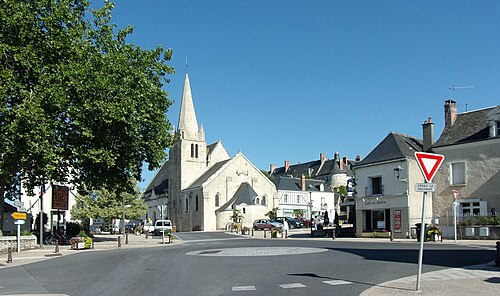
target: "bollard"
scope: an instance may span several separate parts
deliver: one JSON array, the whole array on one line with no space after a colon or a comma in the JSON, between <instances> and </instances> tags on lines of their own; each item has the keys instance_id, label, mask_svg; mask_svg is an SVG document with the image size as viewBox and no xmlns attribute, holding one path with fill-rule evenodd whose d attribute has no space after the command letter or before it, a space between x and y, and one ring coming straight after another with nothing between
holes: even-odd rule
<instances>
[{"instance_id":1,"label":"bollard","mask_svg":"<svg viewBox=\"0 0 500 296\"><path fill-rule=\"evenodd\" d=\"M284 232L282 230L281 235L282 240L284 237Z\"/></svg>"},{"instance_id":2,"label":"bollard","mask_svg":"<svg viewBox=\"0 0 500 296\"><path fill-rule=\"evenodd\" d=\"M252 227L252 234L251 234L253 238L254 234L254 229Z\"/></svg>"},{"instance_id":3,"label":"bollard","mask_svg":"<svg viewBox=\"0 0 500 296\"><path fill-rule=\"evenodd\" d=\"M91 247L91 249L94 249L94 240L92 240Z\"/></svg>"},{"instance_id":4,"label":"bollard","mask_svg":"<svg viewBox=\"0 0 500 296\"><path fill-rule=\"evenodd\" d=\"M118 236L118 246L120 249L121 245L121 238L122 237Z\"/></svg>"},{"instance_id":5,"label":"bollard","mask_svg":"<svg viewBox=\"0 0 500 296\"><path fill-rule=\"evenodd\" d=\"M54 253L59 253L59 240L56 240L55 250Z\"/></svg>"},{"instance_id":6,"label":"bollard","mask_svg":"<svg viewBox=\"0 0 500 296\"><path fill-rule=\"evenodd\" d=\"M125 244L128 244L128 233L127 231L125 238Z\"/></svg>"},{"instance_id":7,"label":"bollard","mask_svg":"<svg viewBox=\"0 0 500 296\"><path fill-rule=\"evenodd\" d=\"M392 243L393 239L393 233L391 230L390 235L390 240Z\"/></svg>"},{"instance_id":8,"label":"bollard","mask_svg":"<svg viewBox=\"0 0 500 296\"><path fill-rule=\"evenodd\" d=\"M13 263L12 256L12 248L10 247L8 247L8 254L7 263Z\"/></svg>"},{"instance_id":9,"label":"bollard","mask_svg":"<svg viewBox=\"0 0 500 296\"><path fill-rule=\"evenodd\" d=\"M332 240L336 239L335 238L335 229L336 228L332 229Z\"/></svg>"},{"instance_id":10,"label":"bollard","mask_svg":"<svg viewBox=\"0 0 500 296\"><path fill-rule=\"evenodd\" d=\"M496 257L495 264L496 262L496 267L500 267L500 241L497 241L496 244Z\"/></svg>"},{"instance_id":11,"label":"bollard","mask_svg":"<svg viewBox=\"0 0 500 296\"><path fill-rule=\"evenodd\" d=\"M264 238L266 238L266 229L263 229L264 233Z\"/></svg>"},{"instance_id":12,"label":"bollard","mask_svg":"<svg viewBox=\"0 0 500 296\"><path fill-rule=\"evenodd\" d=\"M285 230L285 239L289 238L288 237L288 230Z\"/></svg>"},{"instance_id":13,"label":"bollard","mask_svg":"<svg viewBox=\"0 0 500 296\"><path fill-rule=\"evenodd\" d=\"M145 235L146 239L148 239L149 234L149 230L146 230Z\"/></svg>"}]
</instances>

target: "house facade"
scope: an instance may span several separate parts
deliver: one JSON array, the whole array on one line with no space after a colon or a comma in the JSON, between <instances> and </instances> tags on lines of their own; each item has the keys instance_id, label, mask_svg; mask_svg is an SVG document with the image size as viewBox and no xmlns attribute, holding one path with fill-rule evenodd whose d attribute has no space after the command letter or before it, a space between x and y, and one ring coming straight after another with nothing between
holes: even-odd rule
<instances>
[{"instance_id":1,"label":"house facade","mask_svg":"<svg viewBox=\"0 0 500 296\"><path fill-rule=\"evenodd\" d=\"M165 218L172 220L178 231L209 230L225 229L228 225L234 209L240 210L243 216L243 226L250 227L255 219L264 218L264 214L277 205L276 189L273 183L240 152L231 158L220 141L207 146L203 125L198 126L191 91L189 78L186 73L178 126L176 132L176 140L169 152L169 158L158 171L144 192L145 199L148 206L147 218L154 220Z\"/></svg>"},{"instance_id":2,"label":"house facade","mask_svg":"<svg viewBox=\"0 0 500 296\"><path fill-rule=\"evenodd\" d=\"M294 211L298 211L302 212L302 217L309 219L312 217L323 217L325 212L328 212L328 217L333 221L336 211L338 214L338 196L336 196L334 192L325 190L324 182L320 180L306 179L304 175L299 178L295 178L287 176L280 176L273 179L273 183L276 185L279 202L279 207L278 216L290 217L294 217Z\"/></svg>"},{"instance_id":3,"label":"house facade","mask_svg":"<svg viewBox=\"0 0 500 296\"><path fill-rule=\"evenodd\" d=\"M424 179L414 155L415 152L421 152L423 148L422 141L413 137L392 132L385 137L383 141L362 160L354 166L356 177L356 234L359 238L365 232L392 231L394 238L406 238L412 235L412 227L421 222L421 213L423 201L422 193L415 192L415 183L424 183ZM426 203L426 220L429 221L432 216L432 203Z\"/></svg>"},{"instance_id":4,"label":"house facade","mask_svg":"<svg viewBox=\"0 0 500 296\"><path fill-rule=\"evenodd\" d=\"M315 207L312 213L321 211L322 208L333 209L333 215L337 212L340 223L346 223L353 224L355 219L354 186L354 174L351 166L359 160L359 156L356 160L348 160L347 157L340 158L340 154L336 152L333 159L327 159L324 153L320 153L319 159L304 163L292 164L286 159L283 167L277 167L273 164L270 165L270 174L274 180L281 177L288 178L294 178L300 180L304 175L306 178L306 182L312 182L311 180L323 181L324 190L304 190L304 192L311 192L312 196L321 195L314 199ZM277 189L281 192L280 201L280 207L289 209L291 205L287 205L284 201L284 192ZM341 196L336 192L340 186L345 186L347 190L347 196ZM325 203L330 205L326 206L321 206L321 199L325 199ZM306 200L308 195L303 193ZM329 196L336 196L333 199ZM333 220L334 216L329 217ZM318 204L315 203L318 199Z\"/></svg>"},{"instance_id":5,"label":"house facade","mask_svg":"<svg viewBox=\"0 0 500 296\"><path fill-rule=\"evenodd\" d=\"M498 215L500 207L500 106L493 107L461 113L457 112L456 102L450 99L446 101L444 106L445 116L445 127L440 137L431 147L432 152L444 155L444 160L433 181L438 184L438 190L434 193L433 202L434 216L444 224L447 216L451 217L453 212L454 191L457 197L458 207L457 212L458 216L477 216Z\"/></svg>"}]
</instances>

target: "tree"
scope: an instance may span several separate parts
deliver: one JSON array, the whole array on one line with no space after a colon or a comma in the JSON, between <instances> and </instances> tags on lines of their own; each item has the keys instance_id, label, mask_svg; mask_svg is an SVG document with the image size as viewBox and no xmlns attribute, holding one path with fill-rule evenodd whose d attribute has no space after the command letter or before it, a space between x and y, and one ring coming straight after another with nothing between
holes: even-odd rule
<instances>
[{"instance_id":1,"label":"tree","mask_svg":"<svg viewBox=\"0 0 500 296\"><path fill-rule=\"evenodd\" d=\"M270 211L265 214L265 216L269 217L269 219L274 220L277 218L277 213L279 209L280 208L276 207L274 208Z\"/></svg>"},{"instance_id":2,"label":"tree","mask_svg":"<svg viewBox=\"0 0 500 296\"><path fill-rule=\"evenodd\" d=\"M134 188L130 178L140 181L143 163L148 163L150 171L157 168L166 157L165 149L172 144L171 125L165 116L171 103L166 92L162 88L164 83L170 82L165 75L174 73L173 68L166 63L171 60L172 50L159 46L151 50L145 50L135 45L127 43L125 38L133 32L131 26L117 31L116 25L110 22L114 4L107 1L102 9L92 9L88 0L0 0L0 135L0 214L3 210L3 197L18 179L22 180L23 187L31 194L36 186L53 182L75 184L79 190L101 188L133 192Z\"/></svg>"},{"instance_id":3,"label":"tree","mask_svg":"<svg viewBox=\"0 0 500 296\"><path fill-rule=\"evenodd\" d=\"M80 219L85 221L91 218L95 219L97 218L102 219L111 224L112 219L122 218L125 210L125 219L137 219L144 215L147 211L147 206L144 201L142 194L138 188L132 193L126 192L119 193L102 188L102 189L93 191L88 194L78 194L76 198L76 203L71 210L72 217L76 219Z\"/></svg>"},{"instance_id":4,"label":"tree","mask_svg":"<svg viewBox=\"0 0 500 296\"><path fill-rule=\"evenodd\" d=\"M294 209L293 211L293 215L295 218L299 218L303 217L304 212L303 211L303 210L298 209Z\"/></svg>"},{"instance_id":5,"label":"tree","mask_svg":"<svg viewBox=\"0 0 500 296\"><path fill-rule=\"evenodd\" d=\"M236 209L234 209L232 215L230 216L231 220L235 223L241 223L243 219L243 216L240 210Z\"/></svg>"}]
</instances>

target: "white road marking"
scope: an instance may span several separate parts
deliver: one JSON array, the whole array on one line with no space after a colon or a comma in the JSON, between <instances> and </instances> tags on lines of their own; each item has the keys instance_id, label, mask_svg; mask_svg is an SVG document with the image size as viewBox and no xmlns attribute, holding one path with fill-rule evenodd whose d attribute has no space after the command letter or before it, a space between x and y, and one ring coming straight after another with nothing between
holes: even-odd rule
<instances>
[{"instance_id":1,"label":"white road marking","mask_svg":"<svg viewBox=\"0 0 500 296\"><path fill-rule=\"evenodd\" d=\"M333 286L337 285L352 284L352 282L340 280L332 280L328 281L324 281L322 282L330 285L335 285Z\"/></svg>"},{"instance_id":2,"label":"white road marking","mask_svg":"<svg viewBox=\"0 0 500 296\"><path fill-rule=\"evenodd\" d=\"M255 291L256 289L256 287L254 286L233 286L232 289L232 291Z\"/></svg>"},{"instance_id":3,"label":"white road marking","mask_svg":"<svg viewBox=\"0 0 500 296\"><path fill-rule=\"evenodd\" d=\"M281 284L279 285L280 287L286 289L297 288L301 288L308 287L300 283L291 283L289 284Z\"/></svg>"}]
</instances>

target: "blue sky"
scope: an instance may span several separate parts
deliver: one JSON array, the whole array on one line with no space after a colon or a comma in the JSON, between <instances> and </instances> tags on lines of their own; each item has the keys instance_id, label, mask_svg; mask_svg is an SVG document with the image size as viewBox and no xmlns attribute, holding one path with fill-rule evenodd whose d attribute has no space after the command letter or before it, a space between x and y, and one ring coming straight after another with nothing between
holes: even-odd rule
<instances>
[{"instance_id":1,"label":"blue sky","mask_svg":"<svg viewBox=\"0 0 500 296\"><path fill-rule=\"evenodd\" d=\"M165 87L174 103L167 115L171 122L177 125L185 68L186 57L198 122L203 123L209 145L220 138L231 156L241 150L258 168L268 170L271 163L281 166L285 160L295 163L318 159L321 152L331 159L336 151L352 160L357 154L364 158L391 130L421 138L421 125L429 116L434 119L436 140L443 128L443 103L450 95L449 86L474 86L474 88L457 88L452 94L460 112L475 110L500 104L500 1L205 1L118 1L111 20L121 28L131 24L135 29L128 41L149 50L159 44L174 50L171 64L177 70ZM148 184L155 173L145 171L142 187Z\"/></svg>"}]
</instances>

